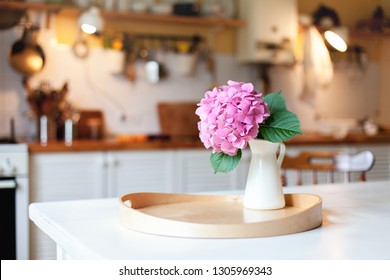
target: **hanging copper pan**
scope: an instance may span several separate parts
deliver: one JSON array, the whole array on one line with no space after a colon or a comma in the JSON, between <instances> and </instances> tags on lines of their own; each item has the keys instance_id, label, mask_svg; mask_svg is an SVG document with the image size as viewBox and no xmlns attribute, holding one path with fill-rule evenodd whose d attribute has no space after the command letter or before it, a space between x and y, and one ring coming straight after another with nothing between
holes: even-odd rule
<instances>
[{"instance_id":1,"label":"hanging copper pan","mask_svg":"<svg viewBox=\"0 0 390 280\"><path fill-rule=\"evenodd\" d=\"M23 35L21 39L17 41L12 45L10 53L9 58L10 63L15 70L25 75L29 76L38 72L42 70L44 66L45 62L45 55L42 48L38 45L36 41L38 33L39 28L30 24L26 24L24 28Z\"/></svg>"}]
</instances>

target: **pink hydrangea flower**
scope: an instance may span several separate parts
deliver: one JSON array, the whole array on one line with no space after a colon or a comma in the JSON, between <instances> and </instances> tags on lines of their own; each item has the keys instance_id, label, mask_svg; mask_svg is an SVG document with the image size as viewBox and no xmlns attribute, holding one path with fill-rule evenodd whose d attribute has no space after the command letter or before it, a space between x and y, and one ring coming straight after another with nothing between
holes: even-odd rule
<instances>
[{"instance_id":1,"label":"pink hydrangea flower","mask_svg":"<svg viewBox=\"0 0 390 280\"><path fill-rule=\"evenodd\" d=\"M196 113L200 118L198 125L200 139L206 148L212 148L214 152L222 152L232 156L236 155L238 150L246 147L249 140L256 138L259 131L259 124L263 122L270 114L267 104L261 99L261 93L257 93L254 89L253 84L233 81L228 81L227 85L216 87L211 91L207 91L204 97L198 105Z\"/></svg>"}]
</instances>

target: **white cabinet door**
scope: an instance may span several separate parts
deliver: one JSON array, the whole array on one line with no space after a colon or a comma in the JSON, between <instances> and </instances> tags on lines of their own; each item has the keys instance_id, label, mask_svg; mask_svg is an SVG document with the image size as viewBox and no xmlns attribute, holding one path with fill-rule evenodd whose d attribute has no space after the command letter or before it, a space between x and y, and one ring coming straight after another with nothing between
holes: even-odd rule
<instances>
[{"instance_id":1,"label":"white cabinet door","mask_svg":"<svg viewBox=\"0 0 390 280\"><path fill-rule=\"evenodd\" d=\"M151 150L149 151L132 151L110 152L107 153L108 172L108 187L109 191L108 196L112 197L114 196L118 197L130 192L172 192L174 188L174 177L176 173L174 169L174 152L171 150L164 151L158 150Z\"/></svg>"},{"instance_id":2,"label":"white cabinet door","mask_svg":"<svg viewBox=\"0 0 390 280\"><path fill-rule=\"evenodd\" d=\"M177 172L176 173L178 184L176 191L188 193L189 192L209 192L221 190L241 188L242 182L240 182L241 177L238 168L228 173L220 173L214 174L214 171L210 163L210 150L193 150L182 150L178 152L178 158L177 163L179 163Z\"/></svg>"},{"instance_id":3,"label":"white cabinet door","mask_svg":"<svg viewBox=\"0 0 390 280\"><path fill-rule=\"evenodd\" d=\"M67 153L53 153L37 154L30 157L31 177L30 181L31 195L31 202L80 199L89 198L99 198L105 196L105 186L106 176L104 170L104 153L98 152Z\"/></svg>"},{"instance_id":4,"label":"white cabinet door","mask_svg":"<svg viewBox=\"0 0 390 280\"><path fill-rule=\"evenodd\" d=\"M103 198L106 194L105 186L106 176L104 170L104 154L100 152L86 153L70 153L53 153L35 154L30 157L30 202L43 202L65 200L72 200L96 198ZM30 225L30 257L33 259L56 259L56 247L54 242L37 228L35 225Z\"/></svg>"}]
</instances>

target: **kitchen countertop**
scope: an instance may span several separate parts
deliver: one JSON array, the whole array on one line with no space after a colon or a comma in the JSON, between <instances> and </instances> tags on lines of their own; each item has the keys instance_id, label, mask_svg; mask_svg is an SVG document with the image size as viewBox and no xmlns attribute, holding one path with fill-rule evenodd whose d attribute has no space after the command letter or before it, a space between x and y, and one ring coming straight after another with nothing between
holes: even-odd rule
<instances>
[{"instance_id":1,"label":"kitchen countertop","mask_svg":"<svg viewBox=\"0 0 390 280\"><path fill-rule=\"evenodd\" d=\"M43 146L38 142L29 142L28 144L30 153L59 152L77 152L100 151L135 150L152 150L175 149L187 149L200 148L205 149L199 138L175 138L169 139L156 137L151 139L145 136L146 137L129 137L124 140L118 139L119 138L96 140L74 140L71 146L66 146L64 141L49 141L47 145ZM368 136L361 133L357 133L349 134L342 139L336 139L331 136L327 136L316 133L305 133L305 135L299 135L290 140L285 142L288 145L337 145L360 144L390 144L390 133L381 133L374 136Z\"/></svg>"},{"instance_id":2,"label":"kitchen countertop","mask_svg":"<svg viewBox=\"0 0 390 280\"><path fill-rule=\"evenodd\" d=\"M73 141L71 146L65 145L64 141L56 141L48 142L47 146L43 146L38 142L28 143L30 153L55 152L77 152L100 151L134 150L157 150L170 149L193 148L200 148L204 147L200 140L184 138L183 139L161 140L146 140L142 141L136 140L122 141L115 139L87 140L77 140Z\"/></svg>"}]
</instances>

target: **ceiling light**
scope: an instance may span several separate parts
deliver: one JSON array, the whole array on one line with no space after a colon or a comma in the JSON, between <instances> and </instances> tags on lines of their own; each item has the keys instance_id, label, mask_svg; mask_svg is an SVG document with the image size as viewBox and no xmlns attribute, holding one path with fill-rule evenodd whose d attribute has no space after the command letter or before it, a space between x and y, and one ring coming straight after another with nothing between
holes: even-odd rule
<instances>
[{"instance_id":1,"label":"ceiling light","mask_svg":"<svg viewBox=\"0 0 390 280\"><path fill-rule=\"evenodd\" d=\"M100 14L100 10L99 8L95 6L91 6L90 8L83 12L80 16L79 21L78 20L79 25L83 31L84 32L88 34L93 34L102 30L103 26L103 22L102 18Z\"/></svg>"}]
</instances>

